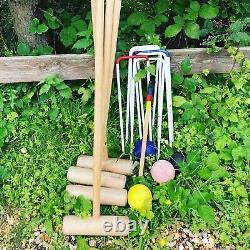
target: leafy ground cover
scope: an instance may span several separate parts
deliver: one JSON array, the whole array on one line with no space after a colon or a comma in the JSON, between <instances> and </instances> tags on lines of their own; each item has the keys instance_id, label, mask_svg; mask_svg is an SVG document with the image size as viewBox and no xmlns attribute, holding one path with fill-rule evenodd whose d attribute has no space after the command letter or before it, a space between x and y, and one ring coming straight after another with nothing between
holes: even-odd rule
<instances>
[{"instance_id":1,"label":"leafy ground cover","mask_svg":"<svg viewBox=\"0 0 250 250\"><path fill-rule=\"evenodd\" d=\"M249 107L250 103L249 94L249 62L236 49L230 48L230 52L235 60L242 64L241 71L223 75L211 75L205 69L202 75L185 76L190 69L189 60L185 59L180 67L182 71L173 75L174 108L176 139L174 147L187 155L186 160L180 167L180 173L176 179L165 184L157 185L152 181L149 172L153 159L148 159L145 179L136 178L129 182L128 187L134 183L144 183L152 190L154 198L153 207L148 230L142 237L139 230L133 233L129 239L113 240L107 245L106 238L97 238L95 246L104 249L145 249L160 248L167 249L172 244L165 230L180 220L195 232L211 230L216 236L216 243L222 246L227 246L231 249L249 249L249 202L248 198L249 186L250 134ZM70 246L67 240L61 233L62 216L71 213L86 217L91 211L91 204L83 198L71 199L65 194L67 168L74 164L79 154L92 154L93 118L93 83L72 83L68 85L53 75L42 82L38 86L25 84L1 86L0 105L1 117L0 130L1 148L0 169L1 193L0 191L1 244L9 249L21 249L29 246L29 240L38 229L46 234L45 240L51 249L66 249ZM111 156L119 158L119 133L117 100L113 94L111 105L112 113L109 120L109 147ZM139 214L129 208L103 207L103 214L127 214L135 220L144 219L146 215ZM162 156L167 159L173 152L167 145L167 141L163 141ZM79 249L88 249L85 238L78 237L76 241ZM164 120L163 133L167 134L167 124Z\"/></svg>"}]
</instances>

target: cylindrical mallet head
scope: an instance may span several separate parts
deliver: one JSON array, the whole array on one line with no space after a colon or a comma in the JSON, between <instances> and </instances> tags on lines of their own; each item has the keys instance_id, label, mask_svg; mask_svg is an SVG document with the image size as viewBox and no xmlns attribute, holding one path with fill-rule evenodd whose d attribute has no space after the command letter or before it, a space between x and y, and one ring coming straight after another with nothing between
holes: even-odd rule
<instances>
[{"instance_id":1,"label":"cylindrical mallet head","mask_svg":"<svg viewBox=\"0 0 250 250\"><path fill-rule=\"evenodd\" d=\"M101 186L100 199L101 204L106 205L126 206L127 202L127 190L125 189L118 189L102 187ZM82 195L86 198L90 200L93 200L93 187L91 186L73 185L69 185L66 187L66 191L72 196L78 197L78 196Z\"/></svg>"},{"instance_id":2,"label":"cylindrical mallet head","mask_svg":"<svg viewBox=\"0 0 250 250\"><path fill-rule=\"evenodd\" d=\"M76 235L99 236L128 236L130 227L129 224L129 218L125 216L101 216L96 218L94 217L83 218L83 219L76 216L65 216L63 220L63 233L66 235Z\"/></svg>"},{"instance_id":3,"label":"cylindrical mallet head","mask_svg":"<svg viewBox=\"0 0 250 250\"><path fill-rule=\"evenodd\" d=\"M112 158L105 161L104 162L102 168L103 171L105 171L120 174L129 176L132 175L133 171L134 168L136 163L133 162L133 161L122 159L116 159ZM84 156L82 155L78 158L77 162L77 166L79 167L90 168L92 169L93 167L93 157L91 156Z\"/></svg>"},{"instance_id":4,"label":"cylindrical mallet head","mask_svg":"<svg viewBox=\"0 0 250 250\"><path fill-rule=\"evenodd\" d=\"M79 184L88 185L93 185L93 170L91 169L79 167L70 167L68 171L67 177L70 182ZM102 172L101 175L101 186L104 187L108 187L121 189L125 188L126 181L126 177L127 176L118 174L107 172Z\"/></svg>"},{"instance_id":5,"label":"cylindrical mallet head","mask_svg":"<svg viewBox=\"0 0 250 250\"><path fill-rule=\"evenodd\" d=\"M155 162L153 166L152 165L151 174L153 179L158 183L163 183L175 178L175 170L172 164L169 162L165 160L160 160L156 162Z\"/></svg>"}]
</instances>

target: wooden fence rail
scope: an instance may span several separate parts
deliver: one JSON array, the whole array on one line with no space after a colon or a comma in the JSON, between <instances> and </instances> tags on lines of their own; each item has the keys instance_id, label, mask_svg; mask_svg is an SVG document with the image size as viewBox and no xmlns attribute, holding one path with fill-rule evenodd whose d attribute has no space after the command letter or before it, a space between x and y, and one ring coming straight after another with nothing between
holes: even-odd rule
<instances>
[{"instance_id":1,"label":"wooden fence rail","mask_svg":"<svg viewBox=\"0 0 250 250\"><path fill-rule=\"evenodd\" d=\"M94 77L94 61L93 56L85 54L78 55L74 54L68 54L66 55L55 55L11 57L0 57L0 83L34 82L37 82L52 74L56 74L65 80L89 79ZM229 72L233 66L232 60L226 50L223 49L220 53L208 55L205 48L196 48L194 49L178 49L170 50L172 57L171 64L172 62L172 70L178 70L179 64L184 58L189 57L192 64L192 73L199 73L204 69L208 69L212 72L217 73L222 73ZM244 53L247 58L250 58L250 47L243 47L239 50Z\"/></svg>"}]
</instances>

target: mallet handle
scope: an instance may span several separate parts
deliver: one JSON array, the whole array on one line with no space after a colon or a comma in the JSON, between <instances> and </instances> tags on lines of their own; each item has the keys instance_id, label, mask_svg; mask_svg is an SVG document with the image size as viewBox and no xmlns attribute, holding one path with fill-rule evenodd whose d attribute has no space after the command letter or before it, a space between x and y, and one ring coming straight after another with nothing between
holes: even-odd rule
<instances>
[{"instance_id":1,"label":"mallet handle","mask_svg":"<svg viewBox=\"0 0 250 250\"><path fill-rule=\"evenodd\" d=\"M94 170L93 193L93 217L100 217L100 195L101 173L101 168L103 160L103 156L102 152L104 143L103 138L103 131L104 133L103 124L104 119L103 108L103 95L102 97L103 89L102 85L103 83L103 66L104 34L104 0L99 0L95 2L96 6L92 6L96 18L94 22L96 27L95 30L98 31L95 35L95 81L95 93L94 116L94 148L93 152L94 158Z\"/></svg>"},{"instance_id":2,"label":"mallet handle","mask_svg":"<svg viewBox=\"0 0 250 250\"><path fill-rule=\"evenodd\" d=\"M145 158L147 142L149 125L150 120L151 116L151 106L153 94L153 88L149 84L147 96L146 107L145 117L143 131L143 137L142 141L141 154L139 172L139 176L143 176L144 172Z\"/></svg>"}]
</instances>

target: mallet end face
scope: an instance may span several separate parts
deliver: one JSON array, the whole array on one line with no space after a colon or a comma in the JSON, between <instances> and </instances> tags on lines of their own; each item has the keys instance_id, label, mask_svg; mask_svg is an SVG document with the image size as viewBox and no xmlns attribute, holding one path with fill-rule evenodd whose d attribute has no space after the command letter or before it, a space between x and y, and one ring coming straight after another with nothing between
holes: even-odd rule
<instances>
[{"instance_id":1,"label":"mallet end face","mask_svg":"<svg viewBox=\"0 0 250 250\"><path fill-rule=\"evenodd\" d=\"M129 218L125 216L101 216L96 218L94 217L81 218L76 216L65 216L63 219L63 228L62 230L64 235L75 235L98 236L128 236L129 232Z\"/></svg>"}]
</instances>

